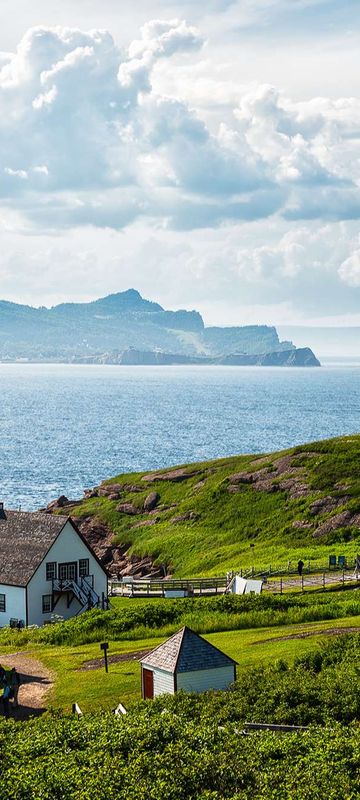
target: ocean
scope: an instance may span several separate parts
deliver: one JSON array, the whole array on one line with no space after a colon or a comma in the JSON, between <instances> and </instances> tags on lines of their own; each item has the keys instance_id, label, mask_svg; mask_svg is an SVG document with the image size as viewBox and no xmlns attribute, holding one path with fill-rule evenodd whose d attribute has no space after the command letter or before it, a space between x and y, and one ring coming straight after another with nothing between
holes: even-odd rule
<instances>
[{"instance_id":1,"label":"ocean","mask_svg":"<svg viewBox=\"0 0 360 800\"><path fill-rule=\"evenodd\" d=\"M95 485L105 478L124 472L145 470L244 453L263 453L318 439L360 432L360 364L328 365L318 368L156 367L43 365L19 364L0 364L1 397L0 416L0 498L9 508L38 509L62 494L72 498L81 498L84 489Z\"/></svg>"}]
</instances>

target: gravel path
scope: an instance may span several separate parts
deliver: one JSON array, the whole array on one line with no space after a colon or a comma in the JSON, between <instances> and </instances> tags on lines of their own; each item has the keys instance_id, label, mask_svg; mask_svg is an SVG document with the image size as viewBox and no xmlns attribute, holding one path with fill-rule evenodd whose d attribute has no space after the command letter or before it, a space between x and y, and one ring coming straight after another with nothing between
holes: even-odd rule
<instances>
[{"instance_id":1,"label":"gravel path","mask_svg":"<svg viewBox=\"0 0 360 800\"><path fill-rule=\"evenodd\" d=\"M148 648L148 649L124 653L113 655L108 656L108 663L118 663L132 661L138 661L147 655L154 648ZM77 671L82 671L95 670L103 667L104 663L104 657L92 659L84 663Z\"/></svg>"}]
</instances>

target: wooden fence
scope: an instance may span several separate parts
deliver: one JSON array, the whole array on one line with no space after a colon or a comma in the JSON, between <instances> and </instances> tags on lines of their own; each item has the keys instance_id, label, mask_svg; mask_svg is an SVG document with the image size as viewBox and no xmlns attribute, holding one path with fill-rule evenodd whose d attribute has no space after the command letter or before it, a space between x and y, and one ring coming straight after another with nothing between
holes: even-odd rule
<instances>
[{"instance_id":1,"label":"wooden fence","mask_svg":"<svg viewBox=\"0 0 360 800\"><path fill-rule=\"evenodd\" d=\"M229 576L211 578L198 578L183 580L139 580L133 581L126 579L121 580L112 579L109 584L109 596L140 597L153 597L164 598L170 591L182 591L191 596L209 596L226 593L230 581ZM288 591L304 592L313 589L328 588L338 586L348 586L360 584L360 571L341 571L337 570L303 574L302 576L287 574L274 577L263 576L263 592L282 593Z\"/></svg>"},{"instance_id":2,"label":"wooden fence","mask_svg":"<svg viewBox=\"0 0 360 800\"><path fill-rule=\"evenodd\" d=\"M290 590L302 592L317 588L322 588L324 589L336 586L355 585L360 583L360 571L350 572L345 572L344 570L336 573L332 572L325 572L318 574L309 574L296 577L290 577L281 576L277 579L266 580L263 584L263 591L268 591L274 593L282 593Z\"/></svg>"},{"instance_id":3,"label":"wooden fence","mask_svg":"<svg viewBox=\"0 0 360 800\"><path fill-rule=\"evenodd\" d=\"M165 593L173 591L182 591L194 595L214 595L225 592L228 584L228 577L224 577L184 579L149 579L135 580L124 578L122 580L112 579L109 584L109 594L112 596L116 595L132 597L165 597Z\"/></svg>"}]
</instances>

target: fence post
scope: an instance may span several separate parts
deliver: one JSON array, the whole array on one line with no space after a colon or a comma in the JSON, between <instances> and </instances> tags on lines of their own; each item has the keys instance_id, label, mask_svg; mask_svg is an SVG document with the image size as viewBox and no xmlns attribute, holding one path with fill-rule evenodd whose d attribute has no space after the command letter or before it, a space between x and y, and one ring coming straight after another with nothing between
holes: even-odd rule
<instances>
[{"instance_id":1,"label":"fence post","mask_svg":"<svg viewBox=\"0 0 360 800\"><path fill-rule=\"evenodd\" d=\"M302 574L301 576L301 589L303 593L304 591L304 578Z\"/></svg>"},{"instance_id":2,"label":"fence post","mask_svg":"<svg viewBox=\"0 0 360 800\"><path fill-rule=\"evenodd\" d=\"M283 586L282 577L280 577L280 594L282 594Z\"/></svg>"},{"instance_id":3,"label":"fence post","mask_svg":"<svg viewBox=\"0 0 360 800\"><path fill-rule=\"evenodd\" d=\"M345 573L343 569L342 576L342 582L344 586L345 578Z\"/></svg>"},{"instance_id":4,"label":"fence post","mask_svg":"<svg viewBox=\"0 0 360 800\"><path fill-rule=\"evenodd\" d=\"M323 588L325 588L325 572L323 572Z\"/></svg>"}]
</instances>

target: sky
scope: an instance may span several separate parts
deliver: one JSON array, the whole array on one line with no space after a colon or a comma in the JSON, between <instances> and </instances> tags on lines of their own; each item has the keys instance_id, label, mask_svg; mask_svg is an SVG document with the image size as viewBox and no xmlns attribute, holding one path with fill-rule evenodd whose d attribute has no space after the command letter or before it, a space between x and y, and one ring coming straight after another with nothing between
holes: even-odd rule
<instances>
[{"instance_id":1,"label":"sky","mask_svg":"<svg viewBox=\"0 0 360 800\"><path fill-rule=\"evenodd\" d=\"M360 325L360 111L359 82L360 0L163 0L0 0L0 298L40 306L66 301L86 301L132 287L168 308L198 308L207 324Z\"/></svg>"}]
</instances>

